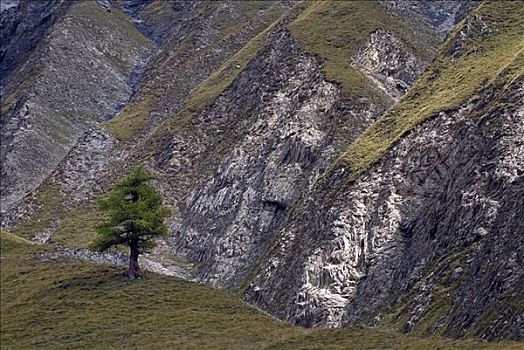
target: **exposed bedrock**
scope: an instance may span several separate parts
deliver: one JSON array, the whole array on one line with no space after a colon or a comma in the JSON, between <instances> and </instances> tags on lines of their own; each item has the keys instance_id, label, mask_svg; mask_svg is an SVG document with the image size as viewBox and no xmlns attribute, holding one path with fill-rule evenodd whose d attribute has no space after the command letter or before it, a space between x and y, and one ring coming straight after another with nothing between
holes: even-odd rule
<instances>
[{"instance_id":1,"label":"exposed bedrock","mask_svg":"<svg viewBox=\"0 0 524 350\"><path fill-rule=\"evenodd\" d=\"M239 286L252 271L296 206L307 194L318 178L340 153L334 142L342 131L347 145L383 111L370 103L358 103L341 100L339 86L326 80L317 59L301 50L286 29L275 33L270 41L249 64L227 91L193 121L192 129L199 132L191 137L191 148L187 143L187 136L179 135L171 140L161 154L158 164L161 170L176 174L189 167L208 166L198 174L209 174L207 180L199 181L182 206L179 220L174 223L171 244L177 252L186 256L200 267L199 274L201 280L225 287ZM396 40L397 64L423 65L405 50L399 40L381 34L375 41L380 46L381 41ZM375 67L366 53L358 54L359 62ZM384 68L382 77L392 77L399 67L388 70ZM407 87L420 70L415 70L404 82ZM380 60L389 55L378 49ZM210 173L209 165L216 167Z\"/></svg>"},{"instance_id":2,"label":"exposed bedrock","mask_svg":"<svg viewBox=\"0 0 524 350\"><path fill-rule=\"evenodd\" d=\"M307 201L302 212L289 221L246 292L247 300L283 319L305 326L325 324L336 326L346 323L368 322L380 324L382 312L394 305L406 303L407 317L404 327L407 332L413 330L420 319L431 312L435 316L430 333L439 332L452 336L477 335L487 338L522 338L522 306L509 308L504 305L517 303L524 280L524 273L520 267L524 262L524 205L524 110L521 104L524 92L521 80L502 101L513 107L495 108L478 120L470 117L478 106L470 103L457 110L441 113L415 129L388 152L386 156L364 176L351 185L344 185L346 169L340 165Z\"/></svg>"},{"instance_id":3,"label":"exposed bedrock","mask_svg":"<svg viewBox=\"0 0 524 350\"><path fill-rule=\"evenodd\" d=\"M77 139L98 121L104 120L127 102L132 92L130 78L135 68L149 54L151 45L136 29L122 13L116 12L108 13L94 2L80 2L72 4L63 18L52 27L44 40L33 53L28 63L17 71L17 77L25 77L23 83L2 102L2 144L1 149L2 175L2 212L6 212L24 196L36 188L46 178L73 146Z\"/></svg>"}]
</instances>

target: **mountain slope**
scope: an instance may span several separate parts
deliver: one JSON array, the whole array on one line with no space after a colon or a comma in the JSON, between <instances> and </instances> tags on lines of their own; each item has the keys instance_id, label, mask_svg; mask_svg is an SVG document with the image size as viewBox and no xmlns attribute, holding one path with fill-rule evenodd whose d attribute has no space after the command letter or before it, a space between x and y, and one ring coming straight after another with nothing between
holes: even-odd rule
<instances>
[{"instance_id":1,"label":"mountain slope","mask_svg":"<svg viewBox=\"0 0 524 350\"><path fill-rule=\"evenodd\" d=\"M359 137L325 175L294 217L287 222L272 250L266 257L247 290L247 299L283 319L309 326L328 322L335 324L359 322L392 325L405 331L452 336L475 335L490 339L505 337L522 340L522 289L524 277L520 268L523 256L522 169L522 52L522 9L517 3L488 2L481 5L455 29L431 66L407 95Z\"/></svg>"},{"instance_id":2,"label":"mountain slope","mask_svg":"<svg viewBox=\"0 0 524 350\"><path fill-rule=\"evenodd\" d=\"M56 17L54 25L47 29L47 34L32 52L22 52L29 55L26 62L8 76L10 84L1 92L9 95L2 97L2 154L2 213L7 211L23 196L37 187L67 153L79 137L94 123L109 118L119 106L126 103L131 93L128 81L135 67L148 53L152 44L133 25L127 17L116 9L109 13L92 1L57 5L58 9L44 9L55 13ZM3 58L2 66L11 67L8 63L12 56L19 56L9 50ZM23 8L19 10L28 12L21 15L31 19L31 10ZM14 39L17 43L26 39Z\"/></svg>"},{"instance_id":3,"label":"mountain slope","mask_svg":"<svg viewBox=\"0 0 524 350\"><path fill-rule=\"evenodd\" d=\"M200 79L205 78L206 71L199 68L201 57L207 57L219 48L222 56L229 51L222 48L236 47L250 37L243 34L232 36L228 16L238 14L237 4L219 4L205 7L191 20L182 21L174 30L181 35L165 40L165 44L150 61L131 101L118 115L104 126L110 131L117 130L115 136L125 141L137 131L139 137L160 122L183 104L185 93L198 83L198 79L187 79L185 74L198 70ZM82 136L57 168L52 176L35 192L30 195L18 206L3 217L4 225L10 226L29 216L17 230L28 236L36 234L44 240L56 230L60 231L61 222L77 202L91 199L121 174L110 169L120 170L137 161L128 158L130 147L127 142L122 143L106 131L95 126L93 130ZM215 76L196 90L181 113L175 114L150 138L151 152L166 154L159 142L167 142L162 138L170 124L177 128L189 121L189 115L200 113L203 107L214 100L227 85L222 85L235 78L260 45L258 38L226 63ZM248 12L256 9L258 16L253 20L253 14L246 17L249 23L242 31L252 34L261 28L261 24L279 11L279 3L272 3L271 7L257 2L255 7L242 4L240 10ZM367 105L372 111L360 116L363 110L353 106L355 118L361 120L355 125L343 126L336 132L335 139L336 144L358 133L373 115L378 115L384 106ZM225 22L226 36L214 34L210 36L209 29ZM92 205L80 205L80 216L96 219L96 215L85 213L85 208L92 208ZM172 198L181 202L185 195L178 195L178 189L189 188L174 186L175 196L168 194ZM305 7L299 5L292 16L298 15ZM143 146L139 145L137 149L141 159L144 155ZM197 133L202 132L190 125L185 128ZM196 33L205 33L206 41L202 41ZM169 179L170 183L177 183L176 179ZM188 147L183 142L177 147ZM226 143L224 152L230 152ZM52 220L46 213L53 213ZM187 170L196 171L196 166ZM183 135L185 131L174 131ZM178 177L185 176L182 171ZM268 77L270 85L272 77ZM49 202L50 197L56 199Z\"/></svg>"},{"instance_id":4,"label":"mountain slope","mask_svg":"<svg viewBox=\"0 0 524 350\"><path fill-rule=\"evenodd\" d=\"M181 219L174 222L172 238L169 243L178 254L184 255L199 266L198 276L204 281L227 287L239 286L254 267L279 230L279 226L302 196L332 160L336 159L344 145L351 141L391 103L393 99L376 99L370 94L367 99L324 76L329 64L304 50L290 28L303 21L303 16L317 6L309 3L299 5L260 38L256 38L238 52L235 61L226 63L213 80L205 81L189 101L186 111L169 120L145 143L149 166L168 180L170 185L163 187L165 196L178 201ZM433 48L429 45L421 48L419 39L389 35L398 41L397 53L410 57L420 67L424 66ZM379 3L355 8L363 15L374 16L375 11L391 18L391 22L404 29L408 27L403 17L390 13ZM222 72L231 70L236 61L240 69L229 86L222 87ZM369 78L359 74L358 81L379 96L384 96ZM354 43L350 36L347 48L340 50L348 56L359 55L353 47L365 44L365 40ZM377 31L375 27L363 28L362 37ZM213 99L201 98L201 91L216 94ZM426 52L426 56L413 53L412 46ZM403 69L401 61L389 73ZM426 31L431 32L431 28L420 24ZM353 18L352 12L348 12L348 21Z\"/></svg>"},{"instance_id":5,"label":"mountain slope","mask_svg":"<svg viewBox=\"0 0 524 350\"><path fill-rule=\"evenodd\" d=\"M102 101L110 112L81 120L62 147L46 146L45 139L55 134L46 129L31 143L19 142L8 157L11 162L30 162L31 158L16 152L16 147L45 147L46 157L39 156L38 177L21 174L18 192L7 181L8 206L1 226L25 238L43 242L85 247L93 237L93 225L101 219L95 200L107 194L117 180L141 164L157 175L155 184L175 214L169 222L169 236L150 257L166 265L191 265L194 280L237 291L249 302L278 318L300 326L371 325L420 335L473 336L489 339L523 339L523 300L522 183L523 75L522 38L524 14L518 2L397 1L353 2L177 2L122 0L77 3L44 30L81 36L84 26L67 20L82 8L87 10L81 24L95 16L105 27L119 18L132 33L126 40L137 39L144 51L130 58L113 96ZM53 35L36 46L26 67L40 67L33 62L48 63L41 53L53 47ZM5 109L8 121L17 121L21 98L15 93ZM49 98L30 96L36 107L69 94L65 84ZM88 101L102 92L75 85L71 86ZM34 134L14 122L11 130L20 140ZM62 126L63 120L48 112L46 120ZM80 50L94 40L80 37ZM85 56L81 62L97 63L97 57ZM109 65L114 68L121 62L113 57ZM25 77L17 67L12 76ZM84 69L67 69L73 76Z\"/></svg>"},{"instance_id":6,"label":"mountain slope","mask_svg":"<svg viewBox=\"0 0 524 350\"><path fill-rule=\"evenodd\" d=\"M38 234L39 239L46 241L51 233L61 229L60 225L71 210L85 219L96 220L96 212L91 214L90 209L97 207L93 204L77 205L86 200L91 200L102 192L122 175L121 170L134 161L126 159L139 136L145 134L182 105L190 91L241 46L265 26L286 7L279 2L227 3L186 3L170 3L176 13L182 12L161 40L153 36L160 46L148 60L147 64L142 63L137 66L133 75L135 81L127 90L133 89L133 96L126 106L120 105L113 112L117 115L107 123L96 123L82 124L83 133L77 136L74 146L68 143L66 156L49 146L47 150L51 157L40 157L46 167L51 166L49 160L59 156L62 161L52 169L47 168L38 174L43 177L53 170L39 188L31 192L19 203L2 216L3 226L12 229L15 225L17 231L28 237ZM89 9L104 13L105 18L122 9L136 21L144 21L149 7L161 4L157 0L138 10L128 7L139 2L110 3L111 12L93 2L88 2ZM20 193L8 194L13 188L5 181L5 189L1 191L3 196L16 202L22 197ZM30 162L28 155L13 154L12 160ZM25 181L36 181L27 174L22 174L19 186L23 187ZM63 227L67 233L76 224L69 221ZM53 122L60 122L56 115L51 114L47 117ZM87 242L91 235L75 241ZM8 209L7 201L3 201L2 208ZM149 31L140 26L134 30ZM85 227L81 224L72 233ZM60 94L53 94L53 98L60 98ZM83 58L91 64L89 56ZM130 137L136 132L137 138Z\"/></svg>"}]
</instances>

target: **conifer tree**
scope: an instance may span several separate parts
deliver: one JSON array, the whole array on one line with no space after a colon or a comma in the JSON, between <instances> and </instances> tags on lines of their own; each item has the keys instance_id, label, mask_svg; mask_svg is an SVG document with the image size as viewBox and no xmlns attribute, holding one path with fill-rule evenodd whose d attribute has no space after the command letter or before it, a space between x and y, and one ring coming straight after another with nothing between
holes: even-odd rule
<instances>
[{"instance_id":1,"label":"conifer tree","mask_svg":"<svg viewBox=\"0 0 524 350\"><path fill-rule=\"evenodd\" d=\"M162 197L148 182L154 177L140 167L118 184L109 197L101 201L101 209L107 213L106 221L96 226L97 235L91 246L95 250L104 251L111 247L119 245L129 245L129 266L128 275L130 279L140 278L140 270L138 262L138 256L155 246L155 237L167 235L167 228L163 221L169 214L169 209L162 205Z\"/></svg>"}]
</instances>

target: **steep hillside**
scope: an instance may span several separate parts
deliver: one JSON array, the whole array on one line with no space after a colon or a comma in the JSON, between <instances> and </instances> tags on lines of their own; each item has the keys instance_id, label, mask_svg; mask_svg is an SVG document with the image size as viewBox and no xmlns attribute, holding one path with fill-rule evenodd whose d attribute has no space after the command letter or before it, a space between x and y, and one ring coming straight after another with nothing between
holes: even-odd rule
<instances>
[{"instance_id":1,"label":"steep hillside","mask_svg":"<svg viewBox=\"0 0 524 350\"><path fill-rule=\"evenodd\" d=\"M23 238L45 243L84 248L93 239L93 225L102 218L95 201L108 193L116 181L141 164L158 176L154 182L175 215L169 220L169 236L149 257L165 269L187 267L193 280L228 289L273 316L299 327L373 325L389 332L411 332L419 336L478 337L490 340L524 338L524 252L523 113L523 9L519 2L475 1L253 1L171 2L155 0L102 0L65 3L50 1L39 9L29 6L11 7L1 34L10 38L2 57L13 57L27 28L42 28L42 34L29 38L26 58L12 59L6 81L8 96L2 99L2 227ZM272 344L261 338L261 347L302 346L335 335L341 348L352 331L308 331L285 327L294 336ZM162 294L182 282L158 278ZM43 23L36 21L37 12L53 14ZM281 323L261 321L270 328ZM96 272L87 266L88 280Z\"/></svg>"},{"instance_id":2,"label":"steep hillside","mask_svg":"<svg viewBox=\"0 0 524 350\"><path fill-rule=\"evenodd\" d=\"M133 165L133 160L126 159L139 135L143 135L182 106L189 92L233 53L259 31L263 30L287 5L276 2L190 3L169 3L175 16L156 20L155 25L162 27L165 21L172 20L169 33L164 33L162 40L152 35L159 47L151 57L136 66L132 81L126 88L131 93L131 86L135 91L128 104L118 104L113 111L116 116L102 126L92 123L79 125L85 131L76 137L74 147L67 142L67 155L51 147L46 148L52 157L60 156L60 162L36 191L31 192L17 205L10 209L11 201L3 201L2 207L9 210L2 217L3 225L8 228L17 227L16 231L28 237L36 236L45 242L54 231L65 230L64 234L84 234L85 225L80 220L96 220L95 204L77 204L86 200L91 200L102 192L116 179L122 176L122 168ZM84 6L103 12L105 17L118 12L120 8L132 17L139 30L149 33L143 24L150 8L154 6L163 6L161 2L119 1L113 2L87 2ZM21 193L8 194L13 189L6 180L2 195L15 202L21 198ZM19 186L23 188L25 181L36 182L35 178L23 173ZM14 154L10 159L29 162L31 158L27 155ZM60 226L71 210L73 215L79 214L79 220L68 220ZM51 166L49 157L38 157L45 166ZM91 238L88 233L87 237L71 240L75 242L88 242ZM55 114L49 114L50 121L60 123ZM47 168L38 174L43 177L48 174ZM91 57L83 57L87 63ZM132 6L140 3L137 9ZM61 97L58 93L52 97Z\"/></svg>"},{"instance_id":3,"label":"steep hillside","mask_svg":"<svg viewBox=\"0 0 524 350\"><path fill-rule=\"evenodd\" d=\"M232 51L241 47L256 33L269 25L286 7L278 2L236 2L232 3L206 3L179 10L185 15L169 29L178 34L155 39L163 44L149 61L129 103L102 128L95 126L81 137L44 183L3 217L3 224L27 236L37 236L46 241L49 235L65 226L71 228L71 222L62 223L70 211L84 218L96 218L96 213L89 213L93 205L76 204L96 197L122 175L120 171L152 156L155 161L151 166L165 176L159 185L165 187L166 194L175 208L181 205L201 173L212 174L218 163L234 150L232 140L238 139L252 122L243 116L257 105L239 95L235 98L244 105L239 113L221 122L225 125L239 121L247 124L223 134L228 127L197 120L209 112L204 111L239 75L256 56L262 64L267 64L265 54L268 50L257 52L288 30L283 28L289 23L294 32L292 36L287 35L290 47L296 46L294 35L299 39L304 16L316 16L317 4L308 3L290 7L272 27L251 40L204 83L197 85L225 60ZM324 20L319 20L319 30L326 35L322 52L338 52L328 61L320 54L319 61L297 47L294 51L310 60L316 74L329 73L331 65L346 66L344 55L351 57L355 68L349 66L356 84L371 94L367 97L348 88L351 82L347 77L340 77L342 95L334 99L336 108L343 113L333 113L337 119L332 123L325 119L324 135L316 140L326 156L313 161L312 169L317 175L352 140L408 87L430 58L438 42L432 28L424 22L414 24L406 12L399 13L378 3L371 5L347 5L345 22L352 20L353 10L361 11L363 21L376 16L389 19L382 31L377 21L357 29L361 31L345 39L343 48L336 48ZM247 80L238 92L256 89L270 103L269 93L275 95L278 84L284 87L295 72L290 71L279 84L273 75L267 75L265 86L261 88L256 80ZM144 17L156 2L132 2L116 2L115 12L120 7L138 23L141 31L148 32L143 23ZM277 40L281 46L274 49L279 55L280 65L285 64L289 66L285 41ZM391 97L382 91L385 80L402 87L391 89ZM294 175L299 182L313 183L308 172ZM260 76L261 72L255 67L243 77ZM327 81L338 96L338 84ZM308 93L303 87L304 96L296 99L300 105ZM178 166L170 166L167 160L175 158ZM222 149L218 158L216 152L209 152L217 146ZM146 136L145 140L134 148L133 144ZM401 71L410 71L406 77L399 76ZM380 58L377 62L370 58L376 53ZM295 114L297 106L290 106L289 111ZM408 34L411 27L420 34ZM254 110L254 118L259 118L260 112ZM393 60L394 64L388 66L383 63ZM202 156L195 160L196 152ZM89 241L81 238L72 241ZM333 3L336 9L342 5ZM192 167L186 164L191 159Z\"/></svg>"},{"instance_id":4,"label":"steep hillside","mask_svg":"<svg viewBox=\"0 0 524 350\"><path fill-rule=\"evenodd\" d=\"M379 15L390 18L391 33L387 23L379 33L377 21L369 26L354 26L363 32L354 33L358 40L351 36L340 42L341 50L334 47L328 20L339 10L340 3L326 3L335 7L330 15L318 20L324 26L321 31L326 37L316 41L326 43L319 48L326 56L317 57L313 47L309 52L302 47L310 48L293 32L310 16L323 12L316 2L298 5L272 27L251 41L194 93L182 113L168 120L144 145L150 167L162 175L167 184L161 185L167 198L178 200L179 218L173 224L173 233L169 243L174 250L199 266L198 277L207 282L229 287L240 285L254 267L279 230L279 226L315 180L348 143L355 139L393 100L385 95L373 80L369 79L356 68L347 67L355 72L351 77L340 77L340 83L328 79L331 65L347 65L342 57L354 57L368 63L369 51L375 51L383 63L392 55L399 59L386 70L380 72L385 79L406 67L407 60L419 68L412 71L414 77L424 67L435 47L418 36L403 36L410 24L405 19L378 3L347 5L346 18L336 18L342 22ZM379 44L388 39L397 43L392 53ZM350 78L370 94L365 98L360 90L352 90ZM421 22L419 32L429 36L432 29ZM378 31L380 38L370 44L364 39ZM358 52L359 45L370 48L365 53ZM414 78L407 78L404 84L408 87ZM435 33L433 43L439 42ZM328 55L335 50L339 55Z\"/></svg>"},{"instance_id":5,"label":"steep hillside","mask_svg":"<svg viewBox=\"0 0 524 350\"><path fill-rule=\"evenodd\" d=\"M50 6L34 10L35 4L9 9L22 18L19 25L13 24L19 30L23 30L23 25L30 26L35 18L50 12L45 33L43 37L36 37L41 29L28 29L16 35L3 57L2 66L14 70L6 77L8 84L4 92L8 95L2 97L2 114L1 118L2 134L1 160L2 164L2 213L11 208L18 200L38 186L67 153L79 137L94 123L109 118L119 106L126 103L132 91L128 82L135 67L146 57L152 45L133 25L125 15L117 10L108 12L93 1L69 3L67 11L63 11L64 4L55 4L56 8ZM29 34L28 42L41 40L35 47L19 47ZM28 55L23 65L11 62ZM3 27L1 32L9 35L10 29ZM66 12L57 20L61 12Z\"/></svg>"},{"instance_id":6,"label":"steep hillside","mask_svg":"<svg viewBox=\"0 0 524 350\"><path fill-rule=\"evenodd\" d=\"M522 146L523 48L522 33L524 28L522 7L516 3L485 2L455 28L432 65L402 100L366 130L324 176L293 218L287 221L271 251L267 253L246 292L247 299L278 317L302 325L361 323L379 324L421 334L443 334L449 336L475 335L490 339L501 338L523 339L523 280L522 266L524 256L522 199L524 194Z\"/></svg>"},{"instance_id":7,"label":"steep hillside","mask_svg":"<svg viewBox=\"0 0 524 350\"><path fill-rule=\"evenodd\" d=\"M127 349L131 348L148 349L170 348L191 349L359 349L367 348L416 349L438 348L443 349L519 349L519 344L509 343L489 344L472 341L452 341L436 338L418 338L397 335L391 332L359 329L331 330L309 330L288 326L256 310L226 292L177 279L151 274L139 282L129 282L116 267L86 263L74 260L48 259L53 249L28 244L15 236L3 233L0 237L1 251L1 333L0 340L3 349L78 349L82 348Z\"/></svg>"},{"instance_id":8,"label":"steep hillside","mask_svg":"<svg viewBox=\"0 0 524 350\"><path fill-rule=\"evenodd\" d=\"M268 26L290 7L279 1L250 1L246 2L206 2L197 7L189 14L184 14L184 20L169 30L174 34L165 39L161 49L152 57L140 82L137 93L123 111L103 127L120 140L132 141L139 136L145 134L152 128L157 127L161 121L179 112L191 91L216 70L234 53L247 43L250 39ZM164 2L154 2L142 10L142 16L154 6L161 8L154 11L165 13L164 8L170 6Z\"/></svg>"}]
</instances>

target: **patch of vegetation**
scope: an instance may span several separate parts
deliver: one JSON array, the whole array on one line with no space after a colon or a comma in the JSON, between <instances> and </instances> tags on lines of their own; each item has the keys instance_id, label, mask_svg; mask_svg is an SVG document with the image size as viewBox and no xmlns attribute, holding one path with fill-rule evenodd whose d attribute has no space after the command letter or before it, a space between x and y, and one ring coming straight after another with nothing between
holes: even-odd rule
<instances>
[{"instance_id":1,"label":"patch of vegetation","mask_svg":"<svg viewBox=\"0 0 524 350\"><path fill-rule=\"evenodd\" d=\"M380 3L371 1L323 1L321 2L311 2L309 7L294 21L289 25L289 29L304 49L318 56L321 60L327 78L340 83L346 98L356 101L360 99L370 99L375 102L383 105L391 102L388 97L361 73L351 66L351 59L374 31L381 29L391 32L403 41L419 59L428 60L439 41L437 34L421 23L415 26L418 30L413 30L402 20L387 12Z\"/></svg>"},{"instance_id":2,"label":"patch of vegetation","mask_svg":"<svg viewBox=\"0 0 524 350\"><path fill-rule=\"evenodd\" d=\"M38 256L52 248L35 245L29 245L3 232L0 236L1 256L1 336L2 349L83 349L87 348L124 349L136 348L145 349L333 349L517 349L522 345L514 343L484 343L472 341L456 341L437 338L415 338L388 331L359 328L329 329L304 329L290 326L271 318L246 304L227 292L174 278L150 273L140 280L130 282L118 268L73 260L43 260Z\"/></svg>"},{"instance_id":3,"label":"patch of vegetation","mask_svg":"<svg viewBox=\"0 0 524 350\"><path fill-rule=\"evenodd\" d=\"M67 215L57 230L52 237L53 241L64 245L78 247L86 247L91 243L94 238L96 233L94 227L103 220L103 215L96 202L88 202L90 203L85 203L71 210Z\"/></svg>"},{"instance_id":4,"label":"patch of vegetation","mask_svg":"<svg viewBox=\"0 0 524 350\"><path fill-rule=\"evenodd\" d=\"M354 142L350 145L341 159L342 163L350 166L349 181L354 181L373 164L384 155L391 146L416 126L442 111L455 109L469 100L481 89L489 85L499 88L499 92L503 92L505 87L524 74L524 66L522 62L524 43L521 36L524 29L524 8L518 2L489 2L481 5L450 34L447 41L440 50L435 60L410 91L390 110L371 126ZM460 33L474 16L480 18L491 32L486 36L476 33L467 38L458 58L450 59L450 53L457 41L464 40Z\"/></svg>"},{"instance_id":5,"label":"patch of vegetation","mask_svg":"<svg viewBox=\"0 0 524 350\"><path fill-rule=\"evenodd\" d=\"M305 334L290 338L267 347L266 350L287 349L316 350L351 350L355 349L364 350L388 349L419 350L437 349L441 350L452 349L505 349L509 350L514 349L519 349L521 344L505 342L503 343L483 343L472 340L460 340L460 341L438 338L426 338L402 336L395 332L367 328L348 327L340 329L311 329Z\"/></svg>"},{"instance_id":6,"label":"patch of vegetation","mask_svg":"<svg viewBox=\"0 0 524 350\"><path fill-rule=\"evenodd\" d=\"M16 235L7 231L0 230L0 238L1 236L0 242L1 248L0 250L2 254L15 251L21 249L26 250L27 246L34 243L22 237Z\"/></svg>"},{"instance_id":7,"label":"patch of vegetation","mask_svg":"<svg viewBox=\"0 0 524 350\"><path fill-rule=\"evenodd\" d=\"M83 20L85 19L93 23L93 26L103 28L107 28L108 31L114 33L119 33L124 37L131 40L137 44L147 47L152 46L152 43L138 30L127 16L115 6L111 6L111 13L102 8L96 1L83 1L76 4L72 11L73 15L79 16ZM132 67L128 67L128 69L132 69Z\"/></svg>"},{"instance_id":8,"label":"patch of vegetation","mask_svg":"<svg viewBox=\"0 0 524 350\"><path fill-rule=\"evenodd\" d=\"M152 96L148 96L132 102L126 105L124 109L113 118L103 124L104 128L121 141L132 141L145 127L151 110Z\"/></svg>"},{"instance_id":9,"label":"patch of vegetation","mask_svg":"<svg viewBox=\"0 0 524 350\"><path fill-rule=\"evenodd\" d=\"M493 308L486 310L480 316L474 327L468 332L464 335L472 337L477 336L488 328L490 324L497 320L500 320L500 310ZM509 297L504 300L504 306L506 313L508 319L517 319L524 309L524 301L521 295L516 294ZM495 332L505 332L512 326L511 322L506 322L498 327ZM510 315L507 314L509 310Z\"/></svg>"},{"instance_id":10,"label":"patch of vegetation","mask_svg":"<svg viewBox=\"0 0 524 350\"><path fill-rule=\"evenodd\" d=\"M43 183L36 191L36 199L35 204L37 208L35 213L27 220L21 221L15 228L14 233L22 237L30 239L34 237L37 234L52 227L54 223L62 217L64 210L62 206L63 202L63 197L56 186L48 183Z\"/></svg>"},{"instance_id":11,"label":"patch of vegetation","mask_svg":"<svg viewBox=\"0 0 524 350\"><path fill-rule=\"evenodd\" d=\"M465 274L461 275L456 281L451 279L453 269L449 267L445 274L439 277L439 281L435 284L431 294L431 303L429 308L419 320L413 331L412 335L423 336L431 335L433 333L433 329L438 323L441 318L446 316L452 308L458 292L462 283L466 276ZM447 328L447 322L445 322L436 330L436 334L442 335Z\"/></svg>"}]
</instances>

